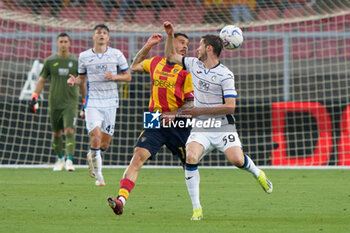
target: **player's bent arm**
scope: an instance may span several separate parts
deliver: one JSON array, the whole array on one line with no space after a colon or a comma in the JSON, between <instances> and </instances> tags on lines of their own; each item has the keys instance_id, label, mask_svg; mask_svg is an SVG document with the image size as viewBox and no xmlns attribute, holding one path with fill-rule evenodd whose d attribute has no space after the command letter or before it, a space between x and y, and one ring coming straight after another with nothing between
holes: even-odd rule
<instances>
[{"instance_id":1,"label":"player's bent arm","mask_svg":"<svg viewBox=\"0 0 350 233\"><path fill-rule=\"evenodd\" d=\"M147 41L146 43L141 49L135 56L131 65L131 70L137 72L145 72L145 71L142 65L143 60L145 59L148 53L153 46L159 43L162 39L162 35L158 33L154 33Z\"/></svg>"},{"instance_id":2,"label":"player's bent arm","mask_svg":"<svg viewBox=\"0 0 350 233\"><path fill-rule=\"evenodd\" d=\"M83 101L83 103L87 94L87 80L86 75L78 75L79 80L80 78L80 83L79 85L80 91Z\"/></svg>"},{"instance_id":3,"label":"player's bent arm","mask_svg":"<svg viewBox=\"0 0 350 233\"><path fill-rule=\"evenodd\" d=\"M183 116L182 112L187 109L190 109L194 107L194 102L193 100L189 100L185 102L183 106L180 106L182 107L176 110L176 115L179 116Z\"/></svg>"},{"instance_id":4,"label":"player's bent arm","mask_svg":"<svg viewBox=\"0 0 350 233\"><path fill-rule=\"evenodd\" d=\"M69 79L67 80L67 84L70 86L74 86L75 84L80 85L81 85L81 83L85 81L86 77L86 75L84 74L79 74L77 78L76 78L71 74L69 74Z\"/></svg>"},{"instance_id":5,"label":"player's bent arm","mask_svg":"<svg viewBox=\"0 0 350 233\"><path fill-rule=\"evenodd\" d=\"M146 57L152 46L151 46L146 43L143 47L135 56L131 65L131 70L135 72L145 72L144 68L143 67L142 62Z\"/></svg>"},{"instance_id":6,"label":"player's bent arm","mask_svg":"<svg viewBox=\"0 0 350 233\"><path fill-rule=\"evenodd\" d=\"M182 113L184 115L191 115L192 117L196 117L202 115L219 115L234 114L236 105L236 99L234 98L225 98L225 102L224 104L209 108L194 108L186 110L183 110Z\"/></svg>"},{"instance_id":7,"label":"player's bent arm","mask_svg":"<svg viewBox=\"0 0 350 233\"><path fill-rule=\"evenodd\" d=\"M130 82L132 79L131 73L129 69L121 72L123 73L119 75L110 73L111 72L105 72L105 75L106 79L110 80L111 81L115 81Z\"/></svg>"},{"instance_id":8,"label":"player's bent arm","mask_svg":"<svg viewBox=\"0 0 350 233\"><path fill-rule=\"evenodd\" d=\"M35 93L38 95L40 94L46 82L46 79L42 77L40 77L36 85L34 92Z\"/></svg>"},{"instance_id":9,"label":"player's bent arm","mask_svg":"<svg viewBox=\"0 0 350 233\"><path fill-rule=\"evenodd\" d=\"M183 57L183 56L179 54L177 54L175 49L174 42L174 31L173 26L170 22L166 21L165 23L164 21L164 28L167 34L167 38L165 48L165 52L167 60L169 61L180 65L183 66L183 61L182 63Z\"/></svg>"}]
</instances>

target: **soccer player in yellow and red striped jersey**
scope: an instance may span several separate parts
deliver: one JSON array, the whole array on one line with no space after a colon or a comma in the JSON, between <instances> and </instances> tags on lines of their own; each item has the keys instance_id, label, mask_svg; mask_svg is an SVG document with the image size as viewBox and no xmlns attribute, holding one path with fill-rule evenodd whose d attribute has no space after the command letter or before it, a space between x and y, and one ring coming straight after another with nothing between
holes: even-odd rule
<instances>
[{"instance_id":1,"label":"soccer player in yellow and red striped jersey","mask_svg":"<svg viewBox=\"0 0 350 233\"><path fill-rule=\"evenodd\" d=\"M191 74L180 66L176 64L168 62L165 57L156 56L149 59L145 59L151 48L162 40L162 35L155 33L148 40L141 50L137 53L131 66L132 71L150 73L152 87L149 105L149 111L157 111L161 112L163 121L168 124L171 121L184 121L184 118L177 117L181 112L184 109L193 107L193 102L194 98L192 80ZM158 129L144 129L141 133L136 144L133 157L124 173L123 178L120 182L120 186L117 198L109 197L108 203L116 215L122 215L126 201L137 180L138 172L146 161L156 155L156 154L164 144L171 150L173 154L178 156L184 165L186 158L185 145L190 132L190 128L170 127L162 127ZM187 55L189 39L185 34L179 33L175 33L174 47L177 53L183 56Z\"/></svg>"}]
</instances>

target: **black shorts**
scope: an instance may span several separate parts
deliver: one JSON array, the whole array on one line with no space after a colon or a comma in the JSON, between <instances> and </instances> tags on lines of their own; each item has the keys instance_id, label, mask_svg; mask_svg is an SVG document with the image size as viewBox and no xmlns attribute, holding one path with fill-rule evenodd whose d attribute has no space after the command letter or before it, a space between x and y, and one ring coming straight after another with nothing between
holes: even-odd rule
<instances>
[{"instance_id":1,"label":"black shorts","mask_svg":"<svg viewBox=\"0 0 350 233\"><path fill-rule=\"evenodd\" d=\"M186 162L186 153L185 149L187 140L190 134L191 128L162 128L158 129L146 129L142 131L136 143L136 147L146 148L151 154L151 158L156 155L156 154L164 144L167 148L172 151L173 155L177 155L183 164Z\"/></svg>"}]
</instances>

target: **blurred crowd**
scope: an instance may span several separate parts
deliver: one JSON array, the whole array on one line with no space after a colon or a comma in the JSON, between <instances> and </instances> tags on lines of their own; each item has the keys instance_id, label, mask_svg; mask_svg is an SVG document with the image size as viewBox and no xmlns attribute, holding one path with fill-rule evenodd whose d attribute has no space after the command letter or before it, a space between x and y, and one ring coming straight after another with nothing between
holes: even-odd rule
<instances>
[{"instance_id":1,"label":"blurred crowd","mask_svg":"<svg viewBox=\"0 0 350 233\"><path fill-rule=\"evenodd\" d=\"M50 7L50 16L56 17L60 17L61 8L67 7L82 6L80 7L94 6L103 8L105 12L107 21L109 20L112 9L120 9L119 17L115 21L123 21L125 17L132 18L136 9L150 9L154 11L157 19L159 11L164 9L177 8L183 8L189 5L204 9L203 23L209 23L225 21L232 21L236 23L243 22L249 22L258 19L258 14L262 9L269 8L277 8L281 16L285 9L295 8L299 9L304 8L312 9L316 13L323 13L331 10L337 7L350 7L350 0L167 0L82 0L0 0L4 6L10 8L16 6L29 7L33 14L39 15L42 9L46 7Z\"/></svg>"}]
</instances>

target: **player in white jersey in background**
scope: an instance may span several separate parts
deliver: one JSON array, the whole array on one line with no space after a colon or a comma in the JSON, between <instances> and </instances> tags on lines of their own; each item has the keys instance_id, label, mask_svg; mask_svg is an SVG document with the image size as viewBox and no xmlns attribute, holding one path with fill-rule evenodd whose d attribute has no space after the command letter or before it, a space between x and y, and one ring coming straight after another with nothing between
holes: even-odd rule
<instances>
[{"instance_id":1,"label":"player in white jersey in background","mask_svg":"<svg viewBox=\"0 0 350 233\"><path fill-rule=\"evenodd\" d=\"M268 179L263 171L256 167L254 163L242 150L242 146L236 130L233 114L235 110L237 93L234 86L234 75L228 68L220 63L219 58L221 51L223 47L223 43L219 36L213 35L207 35L202 37L200 44L197 50L198 54L198 58L190 57L184 57L176 53L173 45L174 37L174 29L171 22L166 21L163 26L167 34L166 49L166 55L168 60L183 66L185 70L191 72L192 76L194 91L194 108L182 111L182 115L189 115L200 121L204 121L213 118L213 120L221 122L221 128L210 127L203 129L193 128L187 141L186 152L186 156L185 176L187 188L193 205L193 215L191 220L202 220L203 214L199 199L199 186L200 178L198 170L198 164L203 156L215 148L225 153L226 157L233 165L246 170L252 173L266 193L271 193L273 189L272 183Z\"/></svg>"},{"instance_id":2,"label":"player in white jersey in background","mask_svg":"<svg viewBox=\"0 0 350 233\"><path fill-rule=\"evenodd\" d=\"M89 164L89 172L90 176L96 179L95 184L98 186L104 186L105 184L102 173L102 159L101 154L108 149L114 132L115 119L116 115L116 110L119 106L119 101L117 81L130 82L132 78L126 58L120 50L107 46L109 39L109 29L105 24L101 24L94 27L92 38L94 42L94 47L79 54L78 65L78 77L71 76L67 82L71 86L78 83L82 91L82 95L86 102L84 106L86 126L90 137L90 149L87 157ZM117 74L118 66L122 74Z\"/></svg>"}]
</instances>

